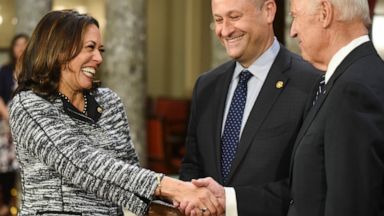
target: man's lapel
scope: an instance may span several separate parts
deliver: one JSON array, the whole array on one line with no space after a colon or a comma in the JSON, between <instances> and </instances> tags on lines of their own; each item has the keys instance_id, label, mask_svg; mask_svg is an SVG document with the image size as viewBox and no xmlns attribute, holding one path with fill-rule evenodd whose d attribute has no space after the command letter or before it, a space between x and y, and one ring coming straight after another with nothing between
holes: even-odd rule
<instances>
[{"instance_id":1,"label":"man's lapel","mask_svg":"<svg viewBox=\"0 0 384 216\"><path fill-rule=\"evenodd\" d=\"M228 183L235 173L238 167L245 156L248 149L261 126L267 117L269 112L281 93L287 85L289 80L284 72L290 68L291 62L291 57L284 52L288 52L285 49L282 45L280 51L275 60L269 72L261 90L248 118L245 126L242 133L236 155L231 167L231 171L228 177Z\"/></svg>"},{"instance_id":2,"label":"man's lapel","mask_svg":"<svg viewBox=\"0 0 384 216\"><path fill-rule=\"evenodd\" d=\"M212 99L216 101L213 104L217 106L213 108L212 118L213 126L213 132L212 130L213 138L213 142L215 146L215 150L216 176L219 177L215 179L220 179L220 183L223 183L223 178L221 172L221 134L223 121L223 117L225 108L226 100L229 88L230 83L232 79L236 63L234 61L225 69L225 72L221 74L217 82L216 83L216 87Z\"/></svg>"},{"instance_id":3,"label":"man's lapel","mask_svg":"<svg viewBox=\"0 0 384 216\"><path fill-rule=\"evenodd\" d=\"M321 96L319 98L315 105L312 107L304 121L296 139L292 154L290 166L290 175L292 172L292 168L296 151L300 143L317 114L321 108L327 97L330 93L335 84L338 79L347 69L350 65L358 59L364 56L372 54L375 50L371 42L366 42L355 49L348 55L346 57L336 69L334 73L330 79L325 86L325 93Z\"/></svg>"}]
</instances>

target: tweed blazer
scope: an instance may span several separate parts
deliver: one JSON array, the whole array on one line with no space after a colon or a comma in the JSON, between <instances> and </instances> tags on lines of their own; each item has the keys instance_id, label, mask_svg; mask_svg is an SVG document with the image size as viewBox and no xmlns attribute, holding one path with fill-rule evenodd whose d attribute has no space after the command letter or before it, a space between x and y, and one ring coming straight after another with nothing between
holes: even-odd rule
<instances>
[{"instance_id":1,"label":"tweed blazer","mask_svg":"<svg viewBox=\"0 0 384 216\"><path fill-rule=\"evenodd\" d=\"M10 125L21 168L22 195L20 215L122 215L122 206L139 215L143 215L147 212L148 206L152 200L154 192L157 186L156 173L139 167L138 159L131 141L127 118L121 100L115 93L108 89L97 89L92 95L103 110L99 120L93 123L84 122L71 117L64 112L62 100L58 98L52 101L48 101L30 91L19 92L10 103Z\"/></svg>"}]
</instances>

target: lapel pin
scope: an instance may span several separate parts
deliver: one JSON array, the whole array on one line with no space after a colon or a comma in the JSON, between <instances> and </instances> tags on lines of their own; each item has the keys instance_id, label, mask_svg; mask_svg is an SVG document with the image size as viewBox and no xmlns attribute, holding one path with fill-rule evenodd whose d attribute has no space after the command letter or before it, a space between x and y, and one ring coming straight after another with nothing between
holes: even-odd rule
<instances>
[{"instance_id":1,"label":"lapel pin","mask_svg":"<svg viewBox=\"0 0 384 216\"><path fill-rule=\"evenodd\" d=\"M276 88L279 89L283 88L284 86L284 82L282 81L277 81L276 84Z\"/></svg>"}]
</instances>

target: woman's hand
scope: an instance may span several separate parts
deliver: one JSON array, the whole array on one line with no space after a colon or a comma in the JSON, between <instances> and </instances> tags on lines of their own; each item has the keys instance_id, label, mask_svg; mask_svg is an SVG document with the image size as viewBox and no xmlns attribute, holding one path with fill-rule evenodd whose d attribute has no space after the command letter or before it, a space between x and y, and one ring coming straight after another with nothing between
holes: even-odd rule
<instances>
[{"instance_id":1,"label":"woman's hand","mask_svg":"<svg viewBox=\"0 0 384 216\"><path fill-rule=\"evenodd\" d=\"M175 179L168 177L164 177L161 182L161 189L156 191L156 195L167 199L173 202L173 203L180 211L186 215L222 215L224 212L224 207L220 204L218 200L207 188L203 187L197 187L189 182L185 182Z\"/></svg>"}]
</instances>

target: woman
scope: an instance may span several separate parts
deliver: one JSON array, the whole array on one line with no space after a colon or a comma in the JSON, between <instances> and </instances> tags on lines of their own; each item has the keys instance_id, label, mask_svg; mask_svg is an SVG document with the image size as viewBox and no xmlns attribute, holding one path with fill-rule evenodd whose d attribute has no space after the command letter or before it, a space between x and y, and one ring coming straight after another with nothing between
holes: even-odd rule
<instances>
[{"instance_id":1,"label":"woman","mask_svg":"<svg viewBox=\"0 0 384 216\"><path fill-rule=\"evenodd\" d=\"M26 34L17 34L12 39L9 52L9 63L0 68L0 192L0 196L2 200L0 198L0 215L8 215L11 208L16 206L16 198L11 192L13 188L16 188L18 170L18 166L14 149L11 139L8 122L9 115L7 105L15 88L14 73L16 62L19 59L25 48L29 38Z\"/></svg>"},{"instance_id":2,"label":"woman","mask_svg":"<svg viewBox=\"0 0 384 216\"><path fill-rule=\"evenodd\" d=\"M14 36L11 42L11 44L9 52L9 59L10 59L9 63L5 65L0 68L0 97L6 105L9 101L11 97L12 93L15 88L14 73L16 63L22 54L25 49L26 46L29 38L28 35L22 33Z\"/></svg>"},{"instance_id":3,"label":"woman","mask_svg":"<svg viewBox=\"0 0 384 216\"><path fill-rule=\"evenodd\" d=\"M94 18L69 10L53 11L44 16L35 29L17 70L18 87L15 96L10 105L10 125L21 168L22 184L22 199L20 215L122 215L121 205L138 215L143 215L147 212L148 206L155 197L165 198L175 203L188 204L189 212L202 211L205 215L222 213L223 209L219 206L215 197L205 189L198 189L190 183L180 181L139 167L138 159L131 141L127 119L122 102L116 94L108 89L96 88L93 83L96 72L102 61L101 53L103 49L97 22Z\"/></svg>"}]
</instances>

